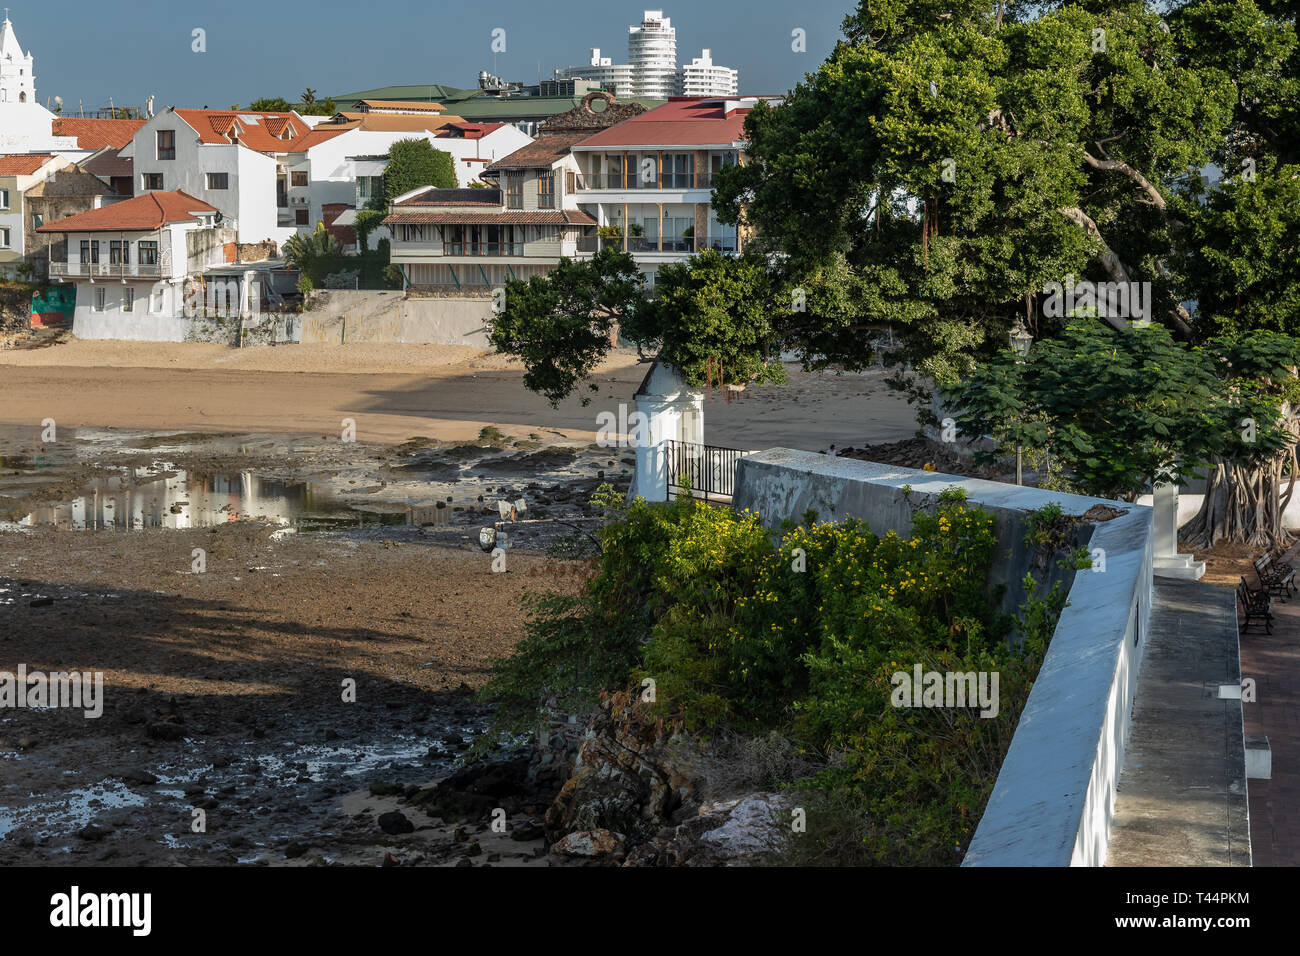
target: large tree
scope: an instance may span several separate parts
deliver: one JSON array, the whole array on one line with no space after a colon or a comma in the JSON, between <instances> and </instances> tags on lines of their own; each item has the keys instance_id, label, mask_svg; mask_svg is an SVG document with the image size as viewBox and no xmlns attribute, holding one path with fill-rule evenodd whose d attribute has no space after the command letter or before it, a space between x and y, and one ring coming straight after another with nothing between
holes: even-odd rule
<instances>
[{"instance_id":1,"label":"large tree","mask_svg":"<svg viewBox=\"0 0 1300 956\"><path fill-rule=\"evenodd\" d=\"M1039 340L1062 334L1069 316L1048 316L1042 308L1048 284L1077 280L1151 283L1151 316L1186 344L1223 331L1281 327L1293 314L1293 181L1285 166L1298 149L1294 5L1220 0L1160 4L1090 0L1070 4L871 0L845 20L845 40L777 109L756 108L746 120L749 161L719 175L713 203L723 219L754 227L790 283L805 291L805 311L785 310L774 317L785 346L801 351L807 364L864 365L873 358L869 329L887 324L901 336L903 371L895 380L921 398L931 382L953 384L1003 349L1008 328L1019 314ZM1233 247L1221 229L1262 227L1244 247ZM1259 478L1257 458L1249 468L1228 469L1239 486ZM1227 189L1201 173L1213 164L1230 175ZM1127 329L1129 315L1105 318L1116 329ZM1237 304L1262 295L1268 300L1254 309Z\"/></svg>"}]
</instances>

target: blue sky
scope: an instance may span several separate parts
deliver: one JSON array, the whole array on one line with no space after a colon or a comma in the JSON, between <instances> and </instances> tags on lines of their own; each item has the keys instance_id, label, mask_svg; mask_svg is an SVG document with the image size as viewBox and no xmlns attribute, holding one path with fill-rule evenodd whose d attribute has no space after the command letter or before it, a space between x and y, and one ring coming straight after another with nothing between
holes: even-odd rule
<instances>
[{"instance_id":1,"label":"blue sky","mask_svg":"<svg viewBox=\"0 0 1300 956\"><path fill-rule=\"evenodd\" d=\"M239 0L181 5L172 0L140 0L109 7L80 0L5 0L23 51L34 53L38 101L62 95L66 112L75 114L79 99L88 110L109 105L141 105L152 92L157 110L169 105L225 107L277 94L293 100L308 85L324 96L389 85L435 83L473 88L481 68L524 82L536 82L539 62L545 77L554 67L587 63L590 46L626 63L627 25L640 21L647 4L582 0L447 3L409 0L286 2ZM739 69L742 93L782 93L823 61L840 35L839 26L855 0L814 0L796 5L785 0L700 0L661 7L677 29L679 64L710 47L715 63ZM191 52L191 30L205 28L207 53ZM791 30L806 30L807 53L791 52ZM491 53L492 30L506 29L506 53Z\"/></svg>"}]
</instances>

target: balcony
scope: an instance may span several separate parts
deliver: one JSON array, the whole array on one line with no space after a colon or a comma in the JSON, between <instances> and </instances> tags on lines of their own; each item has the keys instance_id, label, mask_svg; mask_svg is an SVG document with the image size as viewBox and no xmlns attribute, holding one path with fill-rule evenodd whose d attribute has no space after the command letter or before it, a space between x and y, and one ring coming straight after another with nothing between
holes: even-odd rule
<instances>
[{"instance_id":1,"label":"balcony","mask_svg":"<svg viewBox=\"0 0 1300 956\"><path fill-rule=\"evenodd\" d=\"M501 256L522 257L524 253L524 242L480 241L464 241L460 242L443 242L443 255L454 257L487 256Z\"/></svg>"},{"instance_id":2,"label":"balcony","mask_svg":"<svg viewBox=\"0 0 1300 956\"><path fill-rule=\"evenodd\" d=\"M735 236L709 237L702 237L697 244L693 237L665 237L661 244L656 237L630 236L627 240L627 251L634 253L690 254L705 249L712 248L724 252L736 252L736 240ZM623 237L608 237L586 236L577 239L577 251L591 254L602 248L623 249Z\"/></svg>"},{"instance_id":3,"label":"balcony","mask_svg":"<svg viewBox=\"0 0 1300 956\"><path fill-rule=\"evenodd\" d=\"M657 174L655 179L646 182L641 179L636 169L629 169L625 178L622 173L580 174L576 175L576 190L589 190L613 189L622 190L666 190L711 189L713 184L713 175L708 173L693 174L683 173L671 173Z\"/></svg>"},{"instance_id":4,"label":"balcony","mask_svg":"<svg viewBox=\"0 0 1300 956\"><path fill-rule=\"evenodd\" d=\"M131 263L121 264L66 262L52 262L48 265L51 276L97 278L156 278L163 275L162 266L156 263L150 264Z\"/></svg>"}]
</instances>

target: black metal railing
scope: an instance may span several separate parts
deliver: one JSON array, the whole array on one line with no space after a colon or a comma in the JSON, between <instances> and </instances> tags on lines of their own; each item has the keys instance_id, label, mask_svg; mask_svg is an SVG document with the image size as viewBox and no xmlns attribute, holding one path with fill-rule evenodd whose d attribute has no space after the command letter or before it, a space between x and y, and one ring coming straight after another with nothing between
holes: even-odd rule
<instances>
[{"instance_id":1,"label":"black metal railing","mask_svg":"<svg viewBox=\"0 0 1300 956\"><path fill-rule=\"evenodd\" d=\"M629 236L626 244L628 252L652 253L656 252L689 254L709 248L724 252L735 252L737 245L735 236L711 237L701 237L697 239L691 236L671 237L664 237L661 243L657 237ZM624 240L622 236L603 237L585 236L579 238L577 248L578 252L594 252L604 248L624 249Z\"/></svg>"},{"instance_id":2,"label":"black metal railing","mask_svg":"<svg viewBox=\"0 0 1300 956\"><path fill-rule=\"evenodd\" d=\"M664 440L663 447L669 499L675 496L689 485L690 494L708 500L710 496L731 498L734 492L736 469L738 460L753 453L742 450L674 440Z\"/></svg>"},{"instance_id":3,"label":"black metal railing","mask_svg":"<svg viewBox=\"0 0 1300 956\"><path fill-rule=\"evenodd\" d=\"M666 172L654 171L649 179L641 175L639 167L633 167L626 173L583 173L576 176L575 183L577 190L635 190L666 190L711 189L713 184L713 173Z\"/></svg>"}]
</instances>

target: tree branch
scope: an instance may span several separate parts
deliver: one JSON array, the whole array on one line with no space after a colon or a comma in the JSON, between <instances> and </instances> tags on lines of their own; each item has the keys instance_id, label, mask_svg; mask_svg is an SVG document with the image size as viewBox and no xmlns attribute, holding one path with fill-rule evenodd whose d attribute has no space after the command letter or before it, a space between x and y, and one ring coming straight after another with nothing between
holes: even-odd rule
<instances>
[{"instance_id":1,"label":"tree branch","mask_svg":"<svg viewBox=\"0 0 1300 956\"><path fill-rule=\"evenodd\" d=\"M1093 156L1084 149L1084 160L1086 164L1095 169L1110 172L1117 172L1129 179L1150 196L1153 204L1163 212L1167 211L1167 206L1164 198L1152 183L1140 172L1128 164L1118 160L1100 159ZM1105 152L1098 143L1098 149L1104 154Z\"/></svg>"}]
</instances>

